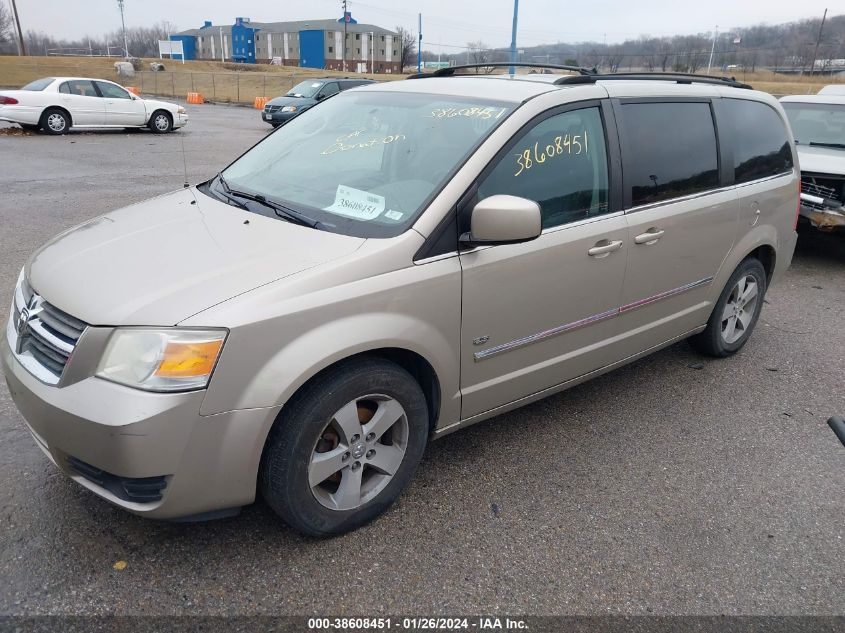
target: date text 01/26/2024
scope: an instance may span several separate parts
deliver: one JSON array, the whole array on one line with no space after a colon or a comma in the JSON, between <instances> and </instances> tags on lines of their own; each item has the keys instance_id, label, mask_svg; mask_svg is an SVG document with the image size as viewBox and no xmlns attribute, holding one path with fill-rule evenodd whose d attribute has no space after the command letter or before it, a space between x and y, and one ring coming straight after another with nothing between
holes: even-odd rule
<instances>
[{"instance_id":1,"label":"date text 01/26/2024","mask_svg":"<svg viewBox=\"0 0 845 633\"><path fill-rule=\"evenodd\" d=\"M527 629L528 625L524 620L518 619L491 617L478 617L474 618L462 617L403 617L399 618L379 617L346 617L342 618L308 618L308 629L314 631L343 630L388 630L392 629L401 630L520 630Z\"/></svg>"}]
</instances>

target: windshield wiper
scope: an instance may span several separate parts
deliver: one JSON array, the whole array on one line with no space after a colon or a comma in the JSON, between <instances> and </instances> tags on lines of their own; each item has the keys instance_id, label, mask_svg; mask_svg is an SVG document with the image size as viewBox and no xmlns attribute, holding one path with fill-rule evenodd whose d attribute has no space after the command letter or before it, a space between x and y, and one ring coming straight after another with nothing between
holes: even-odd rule
<instances>
[{"instance_id":1,"label":"windshield wiper","mask_svg":"<svg viewBox=\"0 0 845 633\"><path fill-rule=\"evenodd\" d=\"M260 194L256 194L235 190L230 187L220 172L218 179L227 197L237 203L240 207L248 210L248 207L243 203L237 200L237 198L253 201L258 203L273 210L276 215L290 222L317 229L321 222L277 202L268 199L264 196Z\"/></svg>"},{"instance_id":2,"label":"windshield wiper","mask_svg":"<svg viewBox=\"0 0 845 633\"><path fill-rule=\"evenodd\" d=\"M845 144L841 143L836 143L816 142L814 141L809 143L810 146L825 147L835 148L840 149L845 149Z\"/></svg>"}]
</instances>

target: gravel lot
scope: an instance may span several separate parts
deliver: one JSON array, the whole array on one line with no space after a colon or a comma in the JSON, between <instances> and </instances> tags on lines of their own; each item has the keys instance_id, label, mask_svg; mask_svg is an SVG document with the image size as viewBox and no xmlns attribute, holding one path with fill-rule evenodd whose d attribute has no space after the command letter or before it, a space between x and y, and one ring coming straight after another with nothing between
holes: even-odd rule
<instances>
[{"instance_id":1,"label":"gravel lot","mask_svg":"<svg viewBox=\"0 0 845 633\"><path fill-rule=\"evenodd\" d=\"M114 508L59 474L36 447L0 380L0 614L445 614L496 612L532 614L845 614L845 451L824 422L833 413L845 414L845 238L804 232L787 279L771 290L754 338L737 357L718 361L701 359L683 343L577 388L432 443L413 485L386 516L355 533L323 542L300 537L280 523L262 502L245 509L239 517L202 524L172 524L141 519ZM213 174L270 130L253 109L188 105L192 119L184 130L161 138L145 132L74 133L64 137L0 135L0 303L6 311L18 271L31 251L54 234L100 213L182 186L184 143L189 181L197 182ZM112 568L117 560L128 564L121 572Z\"/></svg>"}]
</instances>

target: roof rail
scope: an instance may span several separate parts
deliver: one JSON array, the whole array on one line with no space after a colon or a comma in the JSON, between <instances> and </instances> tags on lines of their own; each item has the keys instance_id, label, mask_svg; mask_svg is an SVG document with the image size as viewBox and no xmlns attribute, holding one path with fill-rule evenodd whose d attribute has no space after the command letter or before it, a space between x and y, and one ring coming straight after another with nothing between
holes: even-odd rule
<instances>
[{"instance_id":1,"label":"roof rail","mask_svg":"<svg viewBox=\"0 0 845 633\"><path fill-rule=\"evenodd\" d=\"M737 81L735 77L723 77L685 73L671 73L656 72L652 73L637 73L583 74L579 76L561 77L553 83L557 85L593 83L597 81L620 80L628 80L673 81L679 84L690 84L695 83L717 85L746 89L753 89L751 85Z\"/></svg>"},{"instance_id":2,"label":"roof rail","mask_svg":"<svg viewBox=\"0 0 845 633\"><path fill-rule=\"evenodd\" d=\"M556 70L564 70L578 73L581 75L591 75L597 73L596 69L590 69L578 66L549 64L522 62L486 62L488 63L465 64L441 68L432 73L418 73L407 77L407 79L418 79L422 78L454 76L456 70L487 68L517 67L524 68L538 68Z\"/></svg>"}]
</instances>

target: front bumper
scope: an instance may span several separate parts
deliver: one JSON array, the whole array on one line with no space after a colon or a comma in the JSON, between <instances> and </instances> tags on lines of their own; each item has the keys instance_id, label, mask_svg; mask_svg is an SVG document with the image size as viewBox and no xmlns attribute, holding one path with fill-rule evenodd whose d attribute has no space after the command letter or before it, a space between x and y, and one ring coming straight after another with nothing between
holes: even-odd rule
<instances>
[{"instance_id":1,"label":"front bumper","mask_svg":"<svg viewBox=\"0 0 845 633\"><path fill-rule=\"evenodd\" d=\"M262 110L262 120L274 127L276 127L285 123L296 116L299 112L284 112L278 111L270 113Z\"/></svg>"},{"instance_id":2,"label":"front bumper","mask_svg":"<svg viewBox=\"0 0 845 633\"><path fill-rule=\"evenodd\" d=\"M93 377L62 387L44 384L28 372L15 358L5 336L0 343L0 362L13 400L23 416L38 445L62 472L106 500L136 514L156 518L178 518L242 506L254 502L259 462L265 439L280 407L232 411L206 416L198 414L205 391L169 394L143 392ZM140 480L163 477L166 483L160 500L145 502L128 500L114 493L114 486L101 485L80 473L78 465L80 461L113 477Z\"/></svg>"},{"instance_id":3,"label":"front bumper","mask_svg":"<svg viewBox=\"0 0 845 633\"><path fill-rule=\"evenodd\" d=\"M173 125L173 129L182 127L186 125L188 121L189 115L185 113L180 114L178 113L174 116Z\"/></svg>"}]
</instances>

